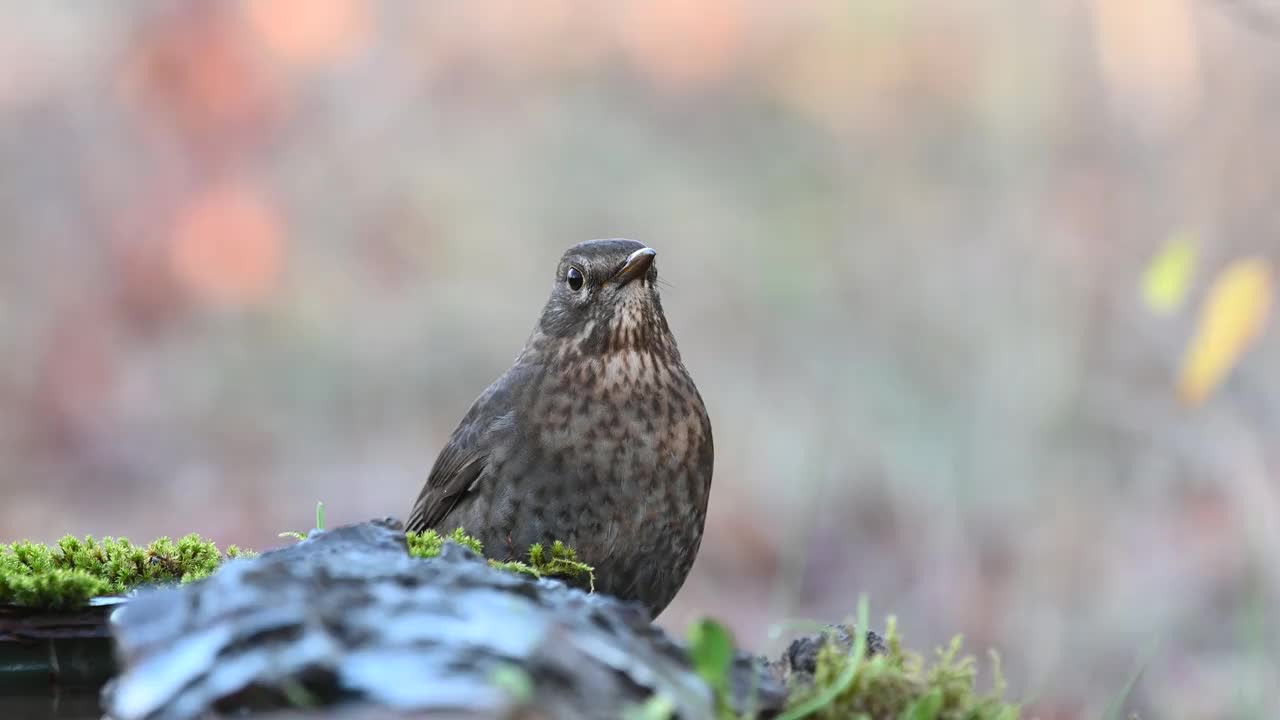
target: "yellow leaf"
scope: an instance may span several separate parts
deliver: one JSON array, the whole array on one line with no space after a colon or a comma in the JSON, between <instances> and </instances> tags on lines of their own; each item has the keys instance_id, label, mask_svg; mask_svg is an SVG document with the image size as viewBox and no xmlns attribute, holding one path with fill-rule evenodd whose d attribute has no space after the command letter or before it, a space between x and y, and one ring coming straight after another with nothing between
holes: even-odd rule
<instances>
[{"instance_id":1,"label":"yellow leaf","mask_svg":"<svg viewBox=\"0 0 1280 720\"><path fill-rule=\"evenodd\" d=\"M1218 275L1202 306L1196 333L1185 352L1178 382L1178 395L1183 402L1193 405L1203 402L1221 382L1236 364L1243 353L1256 340L1266 321L1272 298L1274 281L1270 267L1265 260L1256 257L1236 260Z\"/></svg>"},{"instance_id":2,"label":"yellow leaf","mask_svg":"<svg viewBox=\"0 0 1280 720\"><path fill-rule=\"evenodd\" d=\"M1182 231L1174 234L1146 268L1142 284L1142 293L1147 306L1154 312L1165 314L1175 311L1182 305L1191 283L1197 258L1197 250L1192 233Z\"/></svg>"}]
</instances>

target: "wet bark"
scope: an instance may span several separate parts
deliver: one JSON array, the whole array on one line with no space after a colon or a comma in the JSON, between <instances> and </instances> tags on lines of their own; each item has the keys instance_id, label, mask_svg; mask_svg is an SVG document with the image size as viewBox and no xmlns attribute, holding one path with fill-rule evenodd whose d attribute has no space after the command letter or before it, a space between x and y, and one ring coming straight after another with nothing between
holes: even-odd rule
<instances>
[{"instance_id":1,"label":"wet bark","mask_svg":"<svg viewBox=\"0 0 1280 720\"><path fill-rule=\"evenodd\" d=\"M203 582L142 592L116 613L112 621L120 673L104 692L105 709L116 719L187 718L246 709L297 716L365 717L389 711L418 717L515 718L614 718L658 695L667 699L681 718L713 717L714 701L709 687L690 667L681 643L650 623L642 609L600 594L589 594L550 580L537 580L490 568L482 558L459 546L447 543L440 557L426 560L409 557L398 522L375 521L319 533L306 541L253 558L233 560ZM779 674L757 658L739 654L732 666L733 703L743 709L750 702L762 718L779 711L786 697Z\"/></svg>"}]
</instances>

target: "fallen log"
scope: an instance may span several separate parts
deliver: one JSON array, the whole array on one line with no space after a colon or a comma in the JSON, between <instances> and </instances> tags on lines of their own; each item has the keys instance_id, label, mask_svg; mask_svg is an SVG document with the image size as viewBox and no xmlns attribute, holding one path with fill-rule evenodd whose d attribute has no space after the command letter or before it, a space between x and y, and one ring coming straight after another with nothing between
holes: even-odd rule
<instances>
[{"instance_id":1,"label":"fallen log","mask_svg":"<svg viewBox=\"0 0 1280 720\"><path fill-rule=\"evenodd\" d=\"M600 594L590 594L554 580L536 579L491 568L477 553L449 542L437 558L411 558L399 523L387 519L313 533L306 541L249 559L230 560L204 581L140 592L110 618L121 674L104 689L104 708L114 719L191 718L231 711L315 712L320 707L352 717L380 710L413 715L446 713L451 717L519 717L576 718L618 717L656 702L684 718L714 718L717 700L710 687L691 667L683 645L652 624L641 608ZM730 667L729 705L767 718L781 709L787 697L781 681L757 658L738 653Z\"/></svg>"}]
</instances>

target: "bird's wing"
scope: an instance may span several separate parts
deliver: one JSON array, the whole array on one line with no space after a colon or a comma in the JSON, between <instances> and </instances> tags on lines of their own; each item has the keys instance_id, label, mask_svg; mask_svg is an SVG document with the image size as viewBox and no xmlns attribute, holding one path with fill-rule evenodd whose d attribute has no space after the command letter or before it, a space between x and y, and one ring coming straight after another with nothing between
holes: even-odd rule
<instances>
[{"instance_id":1,"label":"bird's wing","mask_svg":"<svg viewBox=\"0 0 1280 720\"><path fill-rule=\"evenodd\" d=\"M406 524L406 530L420 531L436 527L471 490L487 466L492 448L515 428L514 398L528 373L528 369L516 366L493 383L473 404L437 458Z\"/></svg>"},{"instance_id":2,"label":"bird's wing","mask_svg":"<svg viewBox=\"0 0 1280 720\"><path fill-rule=\"evenodd\" d=\"M439 457L410 514L406 529L420 531L433 527L445 517L469 490L485 467L487 454L478 448L455 443L451 441Z\"/></svg>"}]
</instances>

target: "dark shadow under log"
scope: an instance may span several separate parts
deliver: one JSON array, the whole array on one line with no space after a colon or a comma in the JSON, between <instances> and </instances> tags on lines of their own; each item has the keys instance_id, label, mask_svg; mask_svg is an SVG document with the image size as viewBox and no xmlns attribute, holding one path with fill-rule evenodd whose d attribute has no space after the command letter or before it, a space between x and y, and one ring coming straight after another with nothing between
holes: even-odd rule
<instances>
[{"instance_id":1,"label":"dark shadow under log","mask_svg":"<svg viewBox=\"0 0 1280 720\"><path fill-rule=\"evenodd\" d=\"M0 691L25 690L53 685L64 687L97 686L105 682L114 671L115 666L107 620L109 613L123 602L123 598L99 598L87 607L71 610L51 611L0 604Z\"/></svg>"}]
</instances>

